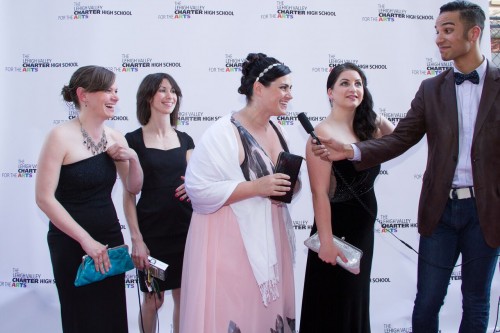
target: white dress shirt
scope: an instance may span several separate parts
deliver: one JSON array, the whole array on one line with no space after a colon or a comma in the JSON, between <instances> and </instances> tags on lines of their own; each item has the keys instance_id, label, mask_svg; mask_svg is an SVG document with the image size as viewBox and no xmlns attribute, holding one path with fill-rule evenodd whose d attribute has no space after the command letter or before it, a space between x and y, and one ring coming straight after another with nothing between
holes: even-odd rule
<instances>
[{"instance_id":1,"label":"white dress shirt","mask_svg":"<svg viewBox=\"0 0 500 333\"><path fill-rule=\"evenodd\" d=\"M456 89L458 114L459 134L459 151L458 162L452 183L452 187L456 188L473 186L471 159L471 151L473 134L483 87L487 63L484 59L481 65L476 69L480 79L479 84L474 84L469 81L465 81L460 85L455 85ZM455 72L459 72L458 69L454 68Z\"/></svg>"}]
</instances>

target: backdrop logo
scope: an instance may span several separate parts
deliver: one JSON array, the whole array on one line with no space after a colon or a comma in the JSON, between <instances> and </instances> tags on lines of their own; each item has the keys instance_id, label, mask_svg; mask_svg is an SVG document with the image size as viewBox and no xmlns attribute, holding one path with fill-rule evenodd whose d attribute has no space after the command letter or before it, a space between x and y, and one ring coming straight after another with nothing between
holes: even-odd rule
<instances>
[{"instance_id":1,"label":"backdrop logo","mask_svg":"<svg viewBox=\"0 0 500 333\"><path fill-rule=\"evenodd\" d=\"M379 233L394 232L398 232L399 228L400 229L418 228L416 223L412 223L410 218L398 218L400 217L394 218L387 215L379 215L381 216L375 220L379 223L375 226L375 231Z\"/></svg>"},{"instance_id":2,"label":"backdrop logo","mask_svg":"<svg viewBox=\"0 0 500 333\"><path fill-rule=\"evenodd\" d=\"M433 15L423 14L409 13L406 9L396 8L386 8L385 4L378 4L378 12L377 16L367 17L362 17L362 21L383 22L395 22L401 20L434 20Z\"/></svg>"},{"instance_id":3,"label":"backdrop logo","mask_svg":"<svg viewBox=\"0 0 500 333\"><path fill-rule=\"evenodd\" d=\"M311 123L315 122L319 122L324 120L325 118L326 120L326 116L309 115L308 112L304 112L308 118L311 122ZM298 113L294 113L296 118L297 118Z\"/></svg>"},{"instance_id":4,"label":"backdrop logo","mask_svg":"<svg viewBox=\"0 0 500 333\"><path fill-rule=\"evenodd\" d=\"M127 121L129 120L127 115L117 115L121 112L121 108L117 105L116 107L115 105L115 111L116 115L114 115L106 120L110 121Z\"/></svg>"},{"instance_id":5,"label":"backdrop logo","mask_svg":"<svg viewBox=\"0 0 500 333\"><path fill-rule=\"evenodd\" d=\"M212 73L227 73L240 72L242 71L242 67L243 63L247 60L244 58L238 58L229 53L226 53L224 57L224 65L213 65L208 68L208 71Z\"/></svg>"},{"instance_id":6,"label":"backdrop logo","mask_svg":"<svg viewBox=\"0 0 500 333\"><path fill-rule=\"evenodd\" d=\"M36 173L37 169L37 164L35 163L27 163L22 159L18 159L18 167L17 172L2 172L2 178L33 178Z\"/></svg>"},{"instance_id":7,"label":"backdrop logo","mask_svg":"<svg viewBox=\"0 0 500 333\"><path fill-rule=\"evenodd\" d=\"M205 116L204 117L203 112L179 112L179 115L177 125L182 125L186 126L190 125L191 122L214 122L221 118L223 116L217 115L209 116Z\"/></svg>"},{"instance_id":8,"label":"backdrop logo","mask_svg":"<svg viewBox=\"0 0 500 333\"><path fill-rule=\"evenodd\" d=\"M113 121L129 121L128 116L124 115L126 116L121 116L115 115L117 116L114 116L110 118L108 118L108 120Z\"/></svg>"},{"instance_id":9,"label":"backdrop logo","mask_svg":"<svg viewBox=\"0 0 500 333\"><path fill-rule=\"evenodd\" d=\"M99 5L83 5L79 2L74 2L73 20L74 19L87 19L92 15L100 15L103 10L103 6Z\"/></svg>"},{"instance_id":10,"label":"backdrop logo","mask_svg":"<svg viewBox=\"0 0 500 333\"><path fill-rule=\"evenodd\" d=\"M174 9L173 13L165 14L158 15L158 19L162 20L181 19L190 19L196 16L234 16L234 11L226 9L218 9L208 8L203 5L189 4L191 5L185 5L180 1L174 1Z\"/></svg>"},{"instance_id":11,"label":"backdrop logo","mask_svg":"<svg viewBox=\"0 0 500 333\"><path fill-rule=\"evenodd\" d=\"M122 54L122 59L121 63L120 72L139 72L140 69L145 68L178 68L182 67L181 63L172 61L155 60L152 58L147 58L149 57L144 58L140 57L136 58L128 54Z\"/></svg>"},{"instance_id":12,"label":"backdrop logo","mask_svg":"<svg viewBox=\"0 0 500 333\"><path fill-rule=\"evenodd\" d=\"M306 15L307 6L303 5L289 5L285 4L285 1L277 1L277 18L293 18L293 15Z\"/></svg>"},{"instance_id":13,"label":"backdrop logo","mask_svg":"<svg viewBox=\"0 0 500 333\"><path fill-rule=\"evenodd\" d=\"M397 113L389 112L385 109L387 108L379 108L379 109L378 113L388 119L392 124L396 126L399 122L402 119L406 117L406 113Z\"/></svg>"},{"instance_id":14,"label":"backdrop logo","mask_svg":"<svg viewBox=\"0 0 500 333\"><path fill-rule=\"evenodd\" d=\"M309 225L307 220L293 220L292 223L295 230L310 230L312 227L312 225Z\"/></svg>"},{"instance_id":15,"label":"backdrop logo","mask_svg":"<svg viewBox=\"0 0 500 333\"><path fill-rule=\"evenodd\" d=\"M276 1L276 11L272 13L266 14L261 14L261 19L293 19L297 17L304 16L336 16L336 12L329 10L317 9L311 10L305 5L290 5L285 2L287 1Z\"/></svg>"},{"instance_id":16,"label":"backdrop logo","mask_svg":"<svg viewBox=\"0 0 500 333\"><path fill-rule=\"evenodd\" d=\"M358 60L356 59L340 59L335 56L337 55L332 54L328 54L328 62L326 66L317 66L312 68L313 73L314 72L323 72L321 73L327 72L329 73L335 67L340 64L347 63L345 62L350 62L355 64L358 65Z\"/></svg>"},{"instance_id":17,"label":"backdrop logo","mask_svg":"<svg viewBox=\"0 0 500 333\"><path fill-rule=\"evenodd\" d=\"M203 116L203 112L179 112L179 115L177 125L183 125L185 126L190 125L191 122L203 122L214 121L218 120L221 116Z\"/></svg>"},{"instance_id":18,"label":"backdrop logo","mask_svg":"<svg viewBox=\"0 0 500 333\"><path fill-rule=\"evenodd\" d=\"M312 68L312 72L323 73L327 72L331 72L336 66L349 62L354 64L358 66L361 70L387 70L388 68L386 64L378 64L362 63L357 59L341 58L337 58L336 54L328 54L328 62L327 66L316 66Z\"/></svg>"},{"instance_id":19,"label":"backdrop logo","mask_svg":"<svg viewBox=\"0 0 500 333\"><path fill-rule=\"evenodd\" d=\"M65 103L67 107L67 119L57 119L53 120L53 125L57 125L76 118L79 116L79 112L74 103L70 102L65 102ZM127 115L115 115L107 120L111 121L127 121L129 120ZM119 106L115 106L115 112L119 113L121 111L120 110Z\"/></svg>"},{"instance_id":20,"label":"backdrop logo","mask_svg":"<svg viewBox=\"0 0 500 333\"><path fill-rule=\"evenodd\" d=\"M70 120L78 117L79 113L76 107L73 103L67 103L68 111L68 120Z\"/></svg>"},{"instance_id":21,"label":"backdrop logo","mask_svg":"<svg viewBox=\"0 0 500 333\"><path fill-rule=\"evenodd\" d=\"M241 72L243 63L247 60L244 58L233 58L232 54L225 54L225 72Z\"/></svg>"},{"instance_id":22,"label":"backdrop logo","mask_svg":"<svg viewBox=\"0 0 500 333\"><path fill-rule=\"evenodd\" d=\"M426 58L426 64L425 68L415 69L411 70L411 71L413 75L434 76L438 75L443 72L453 67L453 63L450 61L436 61L432 58Z\"/></svg>"},{"instance_id":23,"label":"backdrop logo","mask_svg":"<svg viewBox=\"0 0 500 333\"><path fill-rule=\"evenodd\" d=\"M125 277L125 282L126 288L131 289L135 288L135 287L137 283L137 275L135 274L127 274L126 272Z\"/></svg>"},{"instance_id":24,"label":"backdrop logo","mask_svg":"<svg viewBox=\"0 0 500 333\"><path fill-rule=\"evenodd\" d=\"M308 116L308 119L312 122L319 122L324 120L325 118L326 120L326 116Z\"/></svg>"},{"instance_id":25,"label":"backdrop logo","mask_svg":"<svg viewBox=\"0 0 500 333\"><path fill-rule=\"evenodd\" d=\"M50 58L33 58L28 54L22 54L21 66L6 66L5 69L6 72L24 72L33 73L38 72L42 70L54 68L78 67L78 62L55 62Z\"/></svg>"},{"instance_id":26,"label":"backdrop logo","mask_svg":"<svg viewBox=\"0 0 500 333\"><path fill-rule=\"evenodd\" d=\"M277 117L277 122L281 125L285 126L290 125L294 125L294 122L298 120L298 112L287 112L286 115Z\"/></svg>"},{"instance_id":27,"label":"backdrop logo","mask_svg":"<svg viewBox=\"0 0 500 333\"><path fill-rule=\"evenodd\" d=\"M334 68L339 65L343 64L347 62L351 62L355 64L360 68L364 70L366 69L375 70L383 70L387 69L387 65L385 64L367 64L359 63L359 61L355 59L356 60L341 59L343 58L337 59L334 55L330 54L329 57L329 67L333 69Z\"/></svg>"},{"instance_id":28,"label":"backdrop logo","mask_svg":"<svg viewBox=\"0 0 500 333\"><path fill-rule=\"evenodd\" d=\"M370 278L370 282L373 283L391 283L391 282L389 277L372 277L374 278Z\"/></svg>"},{"instance_id":29,"label":"backdrop logo","mask_svg":"<svg viewBox=\"0 0 500 333\"><path fill-rule=\"evenodd\" d=\"M44 58L31 58L29 54L22 54L22 62L23 72L38 72L39 67L40 68L48 68L50 67L52 63L52 59Z\"/></svg>"},{"instance_id":30,"label":"backdrop logo","mask_svg":"<svg viewBox=\"0 0 500 333\"><path fill-rule=\"evenodd\" d=\"M412 327L392 327L392 324L383 324L384 329L383 332L384 333L411 333L412 331Z\"/></svg>"},{"instance_id":31,"label":"backdrop logo","mask_svg":"<svg viewBox=\"0 0 500 333\"><path fill-rule=\"evenodd\" d=\"M92 4L84 4L80 2L73 2L73 11L72 15L59 15L57 20L84 20L88 19L92 16L104 15L107 16L131 16L132 12L129 10L115 10L105 9L102 5L96 4L98 5Z\"/></svg>"},{"instance_id":32,"label":"backdrop logo","mask_svg":"<svg viewBox=\"0 0 500 333\"><path fill-rule=\"evenodd\" d=\"M42 278L42 275L38 273L25 273L21 272L18 268L13 268L12 278L10 282L4 281L0 281L0 286L19 288L27 288L29 284L55 284L55 279Z\"/></svg>"},{"instance_id":33,"label":"backdrop logo","mask_svg":"<svg viewBox=\"0 0 500 333\"><path fill-rule=\"evenodd\" d=\"M67 110L68 114L67 119L55 119L53 120L53 124L56 125L63 123L67 121L75 118L78 117L78 111L75 106L72 102L64 102L67 108Z\"/></svg>"}]
</instances>

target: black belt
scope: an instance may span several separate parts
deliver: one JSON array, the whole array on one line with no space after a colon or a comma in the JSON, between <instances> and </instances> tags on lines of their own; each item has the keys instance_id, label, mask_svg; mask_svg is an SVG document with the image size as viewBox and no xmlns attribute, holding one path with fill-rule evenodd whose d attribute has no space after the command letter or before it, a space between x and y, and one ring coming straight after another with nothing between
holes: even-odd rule
<instances>
[{"instance_id":1,"label":"black belt","mask_svg":"<svg viewBox=\"0 0 500 333\"><path fill-rule=\"evenodd\" d=\"M452 199L465 199L474 198L475 196L473 187L464 187L462 188L452 188L449 193L449 198Z\"/></svg>"}]
</instances>

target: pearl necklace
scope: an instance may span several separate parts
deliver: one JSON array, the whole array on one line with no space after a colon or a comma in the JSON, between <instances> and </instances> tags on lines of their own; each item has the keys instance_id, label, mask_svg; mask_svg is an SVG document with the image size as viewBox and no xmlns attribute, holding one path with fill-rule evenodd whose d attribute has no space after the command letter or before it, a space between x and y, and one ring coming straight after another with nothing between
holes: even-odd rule
<instances>
[{"instance_id":1,"label":"pearl necklace","mask_svg":"<svg viewBox=\"0 0 500 333\"><path fill-rule=\"evenodd\" d=\"M78 116L78 120L80 124L80 127L83 138L83 145L87 147L88 151L89 149L93 155L95 155L103 152L106 151L107 147L107 140L105 131L103 128L102 135L100 141L96 144L91 137L83 127L83 126Z\"/></svg>"}]
</instances>

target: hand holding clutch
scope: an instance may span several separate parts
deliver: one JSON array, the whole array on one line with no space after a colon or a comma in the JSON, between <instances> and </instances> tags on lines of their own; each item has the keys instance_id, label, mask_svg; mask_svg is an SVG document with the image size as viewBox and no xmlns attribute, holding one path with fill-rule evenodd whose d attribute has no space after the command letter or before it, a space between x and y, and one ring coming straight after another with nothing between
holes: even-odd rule
<instances>
[{"instance_id":1,"label":"hand holding clutch","mask_svg":"<svg viewBox=\"0 0 500 333\"><path fill-rule=\"evenodd\" d=\"M360 270L360 261L363 254L361 250L357 248L345 241L333 235L333 240L335 244L344 254L348 261L346 264L343 260L338 257L336 259L337 264L350 272L354 274L359 274ZM320 240L317 232L304 241L304 246L305 245L311 250L315 252L319 252L320 244Z\"/></svg>"},{"instance_id":2,"label":"hand holding clutch","mask_svg":"<svg viewBox=\"0 0 500 333\"><path fill-rule=\"evenodd\" d=\"M123 273L134 268L134 265L128 251L128 246L126 244L108 249L108 255L111 265L110 270L103 274L99 271L95 270L94 260L88 255L83 256L82 261L78 269L74 284L77 287L82 286L105 279L105 278Z\"/></svg>"},{"instance_id":3,"label":"hand holding clutch","mask_svg":"<svg viewBox=\"0 0 500 333\"><path fill-rule=\"evenodd\" d=\"M271 196L270 198L273 200L289 203L291 202L295 185L297 181L301 165L303 158L302 156L292 154L285 151L283 151L279 154L275 169L275 173L281 173L286 174L290 176L291 188L285 195L281 196Z\"/></svg>"}]
</instances>

